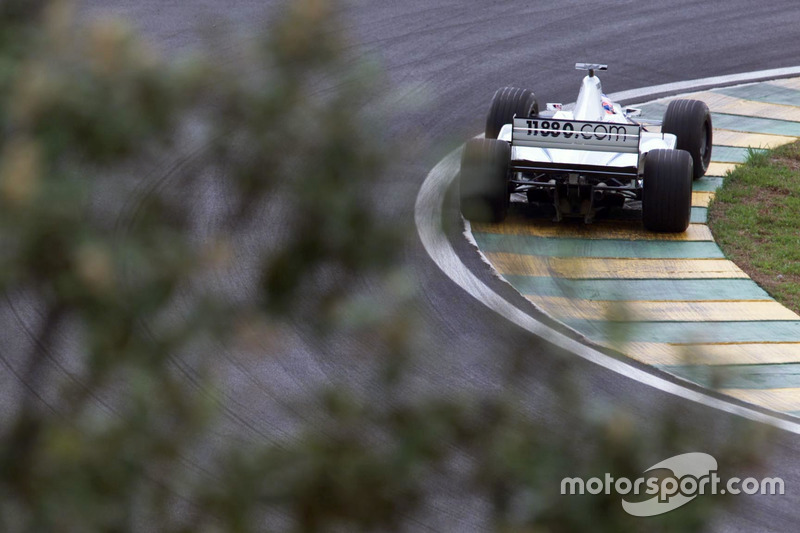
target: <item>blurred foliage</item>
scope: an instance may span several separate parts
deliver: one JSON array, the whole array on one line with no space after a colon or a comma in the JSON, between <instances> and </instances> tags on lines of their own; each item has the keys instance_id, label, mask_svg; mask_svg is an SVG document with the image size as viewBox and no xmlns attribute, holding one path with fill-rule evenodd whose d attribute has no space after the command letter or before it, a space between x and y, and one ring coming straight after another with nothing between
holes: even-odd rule
<instances>
[{"instance_id":1,"label":"blurred foliage","mask_svg":"<svg viewBox=\"0 0 800 533\"><path fill-rule=\"evenodd\" d=\"M1 352L6 383L0 432L0 531L213 531L414 529L440 486L479 503L475 523L501 531L639 531L642 523L622 513L618 496L561 497L560 477L609 473L636 478L645 466L694 445L676 411L655 434L646 434L618 409L579 402L573 389L565 385L562 401L586 417L557 435L526 414L526 400L510 384L524 372L512 364L505 392L405 398L393 390L415 345L413 319L389 303L398 279L395 268L404 235L374 208L374 181L386 159L376 121L365 114L372 75L349 58L335 1L295 0L283 6L267 36L242 44L243 55L223 60L213 53L165 61L121 20L79 21L70 2L15 0L0 3L0 243L1 325L9 342ZM323 408L321 420L278 442L244 443L232 438L209 446L222 402L207 392L214 382L215 353L247 346L249 338L293 318L305 322L321 340L334 328L365 329L386 367L374 398L339 387L325 387L306 409ZM648 523L650 530L693 531L700 529L717 501L710 499ZM246 297L223 280L233 270L259 287L257 299ZM388 286L387 293L358 301L364 279L373 276ZM742 442L729 455L741 454L752 447Z\"/></svg>"}]
</instances>

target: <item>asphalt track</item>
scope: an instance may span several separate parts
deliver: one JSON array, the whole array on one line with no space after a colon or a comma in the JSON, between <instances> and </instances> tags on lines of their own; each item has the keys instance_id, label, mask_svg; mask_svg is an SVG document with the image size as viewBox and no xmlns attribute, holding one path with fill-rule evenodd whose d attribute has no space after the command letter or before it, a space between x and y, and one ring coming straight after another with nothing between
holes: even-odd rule
<instances>
[{"instance_id":1,"label":"asphalt track","mask_svg":"<svg viewBox=\"0 0 800 533\"><path fill-rule=\"evenodd\" d=\"M460 143L482 129L487 103L497 86L512 85L534 88L541 101L574 101L577 84L572 65L577 61L603 61L612 67L604 78L604 89L611 92L690 79L795 65L800 54L800 13L795 2L778 1L757 6L745 1L587 2L448 2L371 0L352 4L347 16L361 53L383 63L397 118L388 126L393 141L406 143L403 159L381 180L386 193L379 198L378 208L413 228L414 200L429 169ZM414 310L428 333L425 356L415 363L416 384L407 391L432 390L453 395L464 389L494 389L505 369L498 355L525 347L534 370L519 386L528 401L519 407L544 421L553 432L567 432L576 420L568 407L552 404L551 384L559 378L563 353L497 316L460 289L436 268L419 242L413 242L404 257L421 295ZM278 439L297 417L313 417L292 410L287 399L303 395L319 383L342 381L357 383L364 379L357 363L369 355L370 346L342 339L324 347L314 346L299 332L292 347L263 359L229 357L230 368L220 374L230 430L254 439ZM572 367L583 401L630 407L636 424L646 427L667 412L680 412L686 426L704 424L707 434L684 450L712 452L734 420L731 416L671 396L586 361L576 361ZM132 18L167 51L178 51L195 46L201 33L195 29L221 10L236 28L269 24L264 9L274 2L242 1L85 0L88 9L104 8ZM771 475L783 476L788 490L784 497L738 497L737 504L714 524L716 529L730 531L793 531L800 525L800 441L795 434L776 433L763 451ZM427 529L471 531L481 524L473 501L459 496L455 487L451 496L432 503ZM450 242L474 274L527 313L531 306L492 274L455 230ZM445 207L445 218L456 225L457 211L451 200ZM7 348L24 334L4 331ZM737 465L721 465L721 470L736 471Z\"/></svg>"}]
</instances>

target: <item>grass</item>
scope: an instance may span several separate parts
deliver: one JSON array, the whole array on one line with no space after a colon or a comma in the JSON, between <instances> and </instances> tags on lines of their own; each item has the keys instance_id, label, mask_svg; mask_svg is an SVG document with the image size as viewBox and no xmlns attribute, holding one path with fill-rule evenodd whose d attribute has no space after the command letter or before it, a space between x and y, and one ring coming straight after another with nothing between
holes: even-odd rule
<instances>
[{"instance_id":1,"label":"grass","mask_svg":"<svg viewBox=\"0 0 800 533\"><path fill-rule=\"evenodd\" d=\"M794 311L800 313L800 141L769 151L749 150L746 163L738 167L727 176L709 207L709 224L718 243L725 254L777 300Z\"/></svg>"}]
</instances>

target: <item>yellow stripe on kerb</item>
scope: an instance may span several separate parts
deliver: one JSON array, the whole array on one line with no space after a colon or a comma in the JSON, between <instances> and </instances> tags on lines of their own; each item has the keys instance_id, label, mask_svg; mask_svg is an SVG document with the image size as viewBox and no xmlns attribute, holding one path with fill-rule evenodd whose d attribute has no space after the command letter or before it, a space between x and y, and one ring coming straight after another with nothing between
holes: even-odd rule
<instances>
[{"instance_id":1,"label":"yellow stripe on kerb","mask_svg":"<svg viewBox=\"0 0 800 533\"><path fill-rule=\"evenodd\" d=\"M781 389L722 389L720 392L743 401L778 411L788 412L789 411L800 411L800 388L783 388Z\"/></svg>"},{"instance_id":2,"label":"yellow stripe on kerb","mask_svg":"<svg viewBox=\"0 0 800 533\"><path fill-rule=\"evenodd\" d=\"M742 99L714 92L703 92L685 96L687 98L698 99L706 102L712 112L718 113L748 116L781 120L800 121L800 106L793 106L768 103Z\"/></svg>"},{"instance_id":3,"label":"yellow stripe on kerb","mask_svg":"<svg viewBox=\"0 0 800 533\"><path fill-rule=\"evenodd\" d=\"M692 207L707 207L714 196L714 192L704 191L693 191L692 196Z\"/></svg>"},{"instance_id":4,"label":"yellow stripe on kerb","mask_svg":"<svg viewBox=\"0 0 800 533\"><path fill-rule=\"evenodd\" d=\"M654 365L732 365L800 363L800 343L755 343L733 344L698 344L682 346L658 343L627 343L611 347L643 363Z\"/></svg>"},{"instance_id":5,"label":"yellow stripe on kerb","mask_svg":"<svg viewBox=\"0 0 800 533\"><path fill-rule=\"evenodd\" d=\"M706 174L708 176L724 176L729 171L733 171L740 164L736 163L724 163L716 162L712 161L709 165ZM713 156L713 149L712 151L712 158Z\"/></svg>"},{"instance_id":6,"label":"yellow stripe on kerb","mask_svg":"<svg viewBox=\"0 0 800 533\"><path fill-rule=\"evenodd\" d=\"M800 91L800 77L794 78L779 80L773 80L765 84L767 85L773 85L775 86L798 90Z\"/></svg>"},{"instance_id":7,"label":"yellow stripe on kerb","mask_svg":"<svg viewBox=\"0 0 800 533\"><path fill-rule=\"evenodd\" d=\"M784 144L790 143L795 141L798 137L766 134L739 132L727 130L714 129L713 134L713 141L715 145L748 148L748 147L757 148L773 149Z\"/></svg>"},{"instance_id":8,"label":"yellow stripe on kerb","mask_svg":"<svg viewBox=\"0 0 800 533\"><path fill-rule=\"evenodd\" d=\"M677 234L671 233L655 233L646 231L643 227L640 220L632 221L600 221L587 225L582 220L557 223L544 219L516 219L509 217L506 222L499 224L491 224L471 223L472 231L478 233L483 233L530 236L552 238L608 239L625 240L712 241L713 237L708 227L703 224L691 224L686 232Z\"/></svg>"},{"instance_id":9,"label":"yellow stripe on kerb","mask_svg":"<svg viewBox=\"0 0 800 533\"><path fill-rule=\"evenodd\" d=\"M573 319L629 321L755 321L780 320L800 320L798 315L775 301L604 301L549 297L528 296L529 299L553 317L560 319Z\"/></svg>"},{"instance_id":10,"label":"yellow stripe on kerb","mask_svg":"<svg viewBox=\"0 0 800 533\"><path fill-rule=\"evenodd\" d=\"M747 278L748 276L732 262L724 259L621 259L576 257L578 258L545 257L505 253L485 253L487 258L500 274L542 277L548 276L575 279L702 279L725 278Z\"/></svg>"}]
</instances>

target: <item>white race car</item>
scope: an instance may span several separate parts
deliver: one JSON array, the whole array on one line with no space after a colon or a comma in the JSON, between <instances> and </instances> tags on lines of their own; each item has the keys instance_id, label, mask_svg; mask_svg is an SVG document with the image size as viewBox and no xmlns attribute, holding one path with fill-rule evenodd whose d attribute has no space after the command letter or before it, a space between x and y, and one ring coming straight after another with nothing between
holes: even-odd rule
<instances>
[{"instance_id":1,"label":"white race car","mask_svg":"<svg viewBox=\"0 0 800 533\"><path fill-rule=\"evenodd\" d=\"M583 80L576 103L569 110L558 104L548 104L546 111L540 113L535 94L529 90L508 87L499 89L494 95L486 123L485 138L469 140L462 155L460 179L461 212L469 220L499 222L506 217L512 193L525 193L529 202L550 203L555 207L557 220L567 217L581 217L590 223L599 209L622 205L627 200L641 200L643 223L648 230L659 232L684 232L688 227L691 211L692 180L704 176L710 162L712 146L712 123L709 108L703 101L683 99L670 102L662 121L637 121L640 109L623 109L604 95L595 71L608 69L605 65L578 63L575 68L589 71ZM648 126L659 125L660 132L647 131Z\"/></svg>"}]
</instances>

